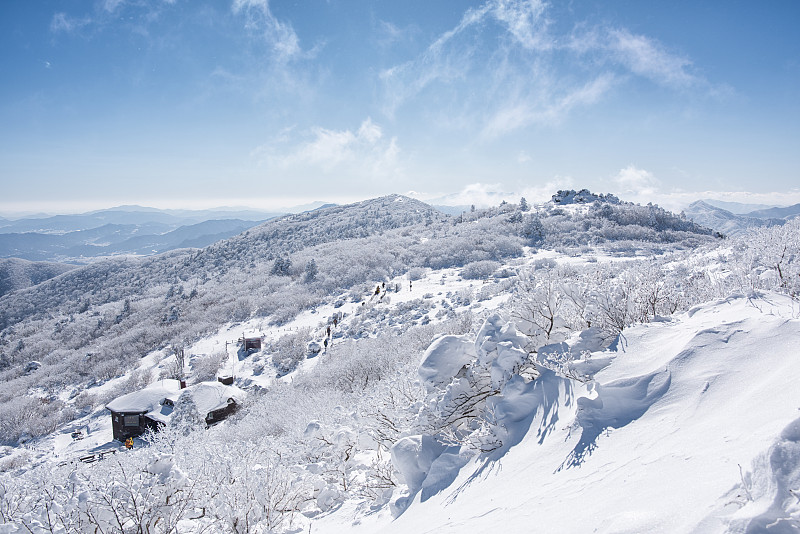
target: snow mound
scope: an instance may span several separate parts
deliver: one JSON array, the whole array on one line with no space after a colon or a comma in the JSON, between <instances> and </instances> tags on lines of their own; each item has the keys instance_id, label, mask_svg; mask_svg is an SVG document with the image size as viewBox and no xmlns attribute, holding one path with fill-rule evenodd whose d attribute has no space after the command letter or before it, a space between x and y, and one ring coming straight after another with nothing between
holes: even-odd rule
<instances>
[{"instance_id":1,"label":"snow mound","mask_svg":"<svg viewBox=\"0 0 800 534\"><path fill-rule=\"evenodd\" d=\"M474 347L474 342L463 336L448 335L439 338L432 343L423 355L418 371L422 382L428 392L444 387L459 373L463 367L471 363L477 357Z\"/></svg>"}]
</instances>

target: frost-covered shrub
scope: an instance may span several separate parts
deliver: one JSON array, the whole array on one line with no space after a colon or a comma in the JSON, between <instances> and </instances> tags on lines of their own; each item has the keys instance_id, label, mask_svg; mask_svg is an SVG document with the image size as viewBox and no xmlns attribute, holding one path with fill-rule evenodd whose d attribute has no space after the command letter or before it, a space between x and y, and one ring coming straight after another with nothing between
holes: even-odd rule
<instances>
[{"instance_id":1,"label":"frost-covered shrub","mask_svg":"<svg viewBox=\"0 0 800 534\"><path fill-rule=\"evenodd\" d=\"M542 258L534 261L532 266L536 269L552 269L557 267L557 263L554 259L550 258Z\"/></svg>"},{"instance_id":2,"label":"frost-covered shrub","mask_svg":"<svg viewBox=\"0 0 800 534\"><path fill-rule=\"evenodd\" d=\"M267 349L272 355L272 363L276 370L278 376L282 376L294 370L301 361L305 359L308 344L311 340L310 331L307 329L302 329L297 332L283 336L269 345Z\"/></svg>"},{"instance_id":3,"label":"frost-covered shrub","mask_svg":"<svg viewBox=\"0 0 800 534\"><path fill-rule=\"evenodd\" d=\"M254 306L250 298L238 298L233 304L231 314L231 319L236 322L246 321L250 317L254 310Z\"/></svg>"},{"instance_id":4,"label":"frost-covered shrub","mask_svg":"<svg viewBox=\"0 0 800 534\"><path fill-rule=\"evenodd\" d=\"M195 383L211 380L215 380L222 364L228 359L228 355L223 352L215 352L210 354L202 354L195 357L191 362L192 378Z\"/></svg>"},{"instance_id":5,"label":"frost-covered shrub","mask_svg":"<svg viewBox=\"0 0 800 534\"><path fill-rule=\"evenodd\" d=\"M94 407L98 405L98 400L96 396L84 390L82 391L74 398L73 403L74 408L79 411L91 411Z\"/></svg>"},{"instance_id":6,"label":"frost-covered shrub","mask_svg":"<svg viewBox=\"0 0 800 534\"><path fill-rule=\"evenodd\" d=\"M421 267L416 267L409 270L407 275L409 280L416 281L421 279L426 275L427 270Z\"/></svg>"},{"instance_id":7,"label":"frost-covered shrub","mask_svg":"<svg viewBox=\"0 0 800 534\"><path fill-rule=\"evenodd\" d=\"M464 266L461 272L462 278L472 280L489 278L492 274L500 268L500 264L498 262L490 260L485 260L481 261L473 262Z\"/></svg>"}]
</instances>

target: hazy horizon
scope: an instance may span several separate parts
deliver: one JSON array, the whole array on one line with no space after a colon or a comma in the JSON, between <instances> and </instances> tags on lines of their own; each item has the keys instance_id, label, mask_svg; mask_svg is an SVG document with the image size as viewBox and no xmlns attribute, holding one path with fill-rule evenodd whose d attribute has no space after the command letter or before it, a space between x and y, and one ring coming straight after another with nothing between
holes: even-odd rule
<instances>
[{"instance_id":1,"label":"hazy horizon","mask_svg":"<svg viewBox=\"0 0 800 534\"><path fill-rule=\"evenodd\" d=\"M11 219L19 219L29 217L46 217L58 215L73 215L120 208L137 208L170 211L253 211L268 213L296 213L317 208L327 204L345 205L375 198L375 197L354 198L333 200L317 199L311 201L304 199L295 199L301 203L290 205L281 205L276 202L258 203L259 199L233 199L233 202L246 202L256 200L255 204L214 204L212 200L176 205L172 200L148 202L99 202L88 205L77 204L72 208L49 210L0 210L0 217ZM800 192L768 194L758 195L746 192L731 192L723 193L708 191L699 193L682 193L665 196L657 196L634 198L629 195L621 194L621 200L642 203L651 202L672 211L678 212L693 202L700 200L711 200L746 205L753 204L772 207L785 207L800 203ZM529 202L538 203L546 202L557 190L547 194L524 195L515 192L489 191L478 183L459 192L442 195L434 198L425 198L415 192L395 193L415 198L429 204L454 207L474 205L479 208L495 206L502 202L516 203L524 196ZM607 194L611 191L595 190L591 192ZM565 189L581 189L581 187L568 187ZM796 200L788 203L787 198ZM779 197L782 202L775 202Z\"/></svg>"}]
</instances>

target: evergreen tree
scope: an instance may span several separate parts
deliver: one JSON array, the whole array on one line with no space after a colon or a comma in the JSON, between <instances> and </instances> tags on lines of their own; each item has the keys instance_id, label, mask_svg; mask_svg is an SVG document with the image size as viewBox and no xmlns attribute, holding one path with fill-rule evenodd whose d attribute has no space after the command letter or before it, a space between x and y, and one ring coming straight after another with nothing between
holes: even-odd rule
<instances>
[{"instance_id":1,"label":"evergreen tree","mask_svg":"<svg viewBox=\"0 0 800 534\"><path fill-rule=\"evenodd\" d=\"M305 282L312 282L316 280L318 273L318 268L316 263L313 258L306 264L305 271Z\"/></svg>"},{"instance_id":2,"label":"evergreen tree","mask_svg":"<svg viewBox=\"0 0 800 534\"><path fill-rule=\"evenodd\" d=\"M292 264L291 260L287 257L279 257L275 259L272 270L272 274L280 276L289 276Z\"/></svg>"}]
</instances>

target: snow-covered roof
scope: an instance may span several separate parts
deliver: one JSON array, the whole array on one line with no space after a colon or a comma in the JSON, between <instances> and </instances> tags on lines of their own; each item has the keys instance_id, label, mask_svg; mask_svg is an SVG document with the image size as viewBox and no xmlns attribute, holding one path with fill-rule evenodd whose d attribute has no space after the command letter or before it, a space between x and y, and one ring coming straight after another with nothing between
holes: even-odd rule
<instances>
[{"instance_id":1,"label":"snow-covered roof","mask_svg":"<svg viewBox=\"0 0 800 534\"><path fill-rule=\"evenodd\" d=\"M236 403L241 403L245 396L245 392L237 387L225 385L219 382L213 382L209 381L196 384L187 388L174 397L173 402L177 402L178 398L186 392L191 392L196 407L200 414L205 415L228 405L228 399L233 399Z\"/></svg>"},{"instance_id":2,"label":"snow-covered roof","mask_svg":"<svg viewBox=\"0 0 800 534\"><path fill-rule=\"evenodd\" d=\"M123 395L106 404L106 408L113 412L132 413L145 413L159 409L162 401L180 391L180 385L179 381L170 379L164 379L141 390Z\"/></svg>"},{"instance_id":3,"label":"snow-covered roof","mask_svg":"<svg viewBox=\"0 0 800 534\"><path fill-rule=\"evenodd\" d=\"M166 424L168 423L171 417L174 407L172 404L164 404L157 407L146 414L148 418L161 423Z\"/></svg>"}]
</instances>

